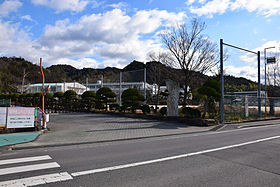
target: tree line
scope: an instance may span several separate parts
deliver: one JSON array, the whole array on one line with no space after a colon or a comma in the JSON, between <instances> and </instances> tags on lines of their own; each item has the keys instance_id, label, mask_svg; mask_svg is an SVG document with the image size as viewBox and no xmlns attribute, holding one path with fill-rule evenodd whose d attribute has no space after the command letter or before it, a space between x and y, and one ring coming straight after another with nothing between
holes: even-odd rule
<instances>
[{"instance_id":1,"label":"tree line","mask_svg":"<svg viewBox=\"0 0 280 187\"><path fill-rule=\"evenodd\" d=\"M116 95L110 88L106 87L101 87L96 93L93 91L85 91L80 97L74 90L69 90L65 92L57 92L53 94L49 93L45 93L45 109L48 109L56 111L64 110L69 111L91 111L95 110L102 111L128 111L135 112L137 108L142 110L145 114L149 109L143 104L144 100L144 96L135 88L131 88L124 90L121 96L122 102L121 106L117 103L116 99ZM11 100L12 105L18 106L31 107L42 107L42 93L22 93L24 94L16 93L11 94L0 94L0 99L7 100Z\"/></svg>"}]
</instances>

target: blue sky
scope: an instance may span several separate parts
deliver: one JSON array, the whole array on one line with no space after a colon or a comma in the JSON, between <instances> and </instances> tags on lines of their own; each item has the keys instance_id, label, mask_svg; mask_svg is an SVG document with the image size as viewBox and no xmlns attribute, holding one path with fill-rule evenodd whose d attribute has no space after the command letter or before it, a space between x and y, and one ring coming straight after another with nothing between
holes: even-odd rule
<instances>
[{"instance_id":1,"label":"blue sky","mask_svg":"<svg viewBox=\"0 0 280 187\"><path fill-rule=\"evenodd\" d=\"M218 44L220 38L223 38L225 42L255 51L261 50L262 54L265 47L275 46L277 48L267 52L271 56L280 51L280 0L178 0L174 1L166 0L131 0L127 1L109 0L0 0L0 56L20 56L34 63L38 63L40 57L43 57L44 65L46 67L56 64L68 64L78 68L88 67L99 68L110 66L122 68L134 60L146 62L148 53L161 50L163 46L160 41L159 33L162 29L180 22L189 22L193 17L197 17L206 23L207 27L204 33L214 42ZM230 57L225 65L226 72L232 75L245 77L257 81L257 68L256 57L228 48Z\"/></svg>"}]
</instances>

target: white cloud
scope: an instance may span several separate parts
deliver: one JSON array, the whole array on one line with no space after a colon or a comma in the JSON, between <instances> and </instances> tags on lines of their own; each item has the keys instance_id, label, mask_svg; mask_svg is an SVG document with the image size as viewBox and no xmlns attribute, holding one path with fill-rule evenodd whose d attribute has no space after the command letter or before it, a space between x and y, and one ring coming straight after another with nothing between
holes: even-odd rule
<instances>
[{"instance_id":1,"label":"white cloud","mask_svg":"<svg viewBox=\"0 0 280 187\"><path fill-rule=\"evenodd\" d=\"M83 56L94 55L99 57L108 63L112 62L119 67L122 67L133 60L145 60L148 52L153 48L159 48L159 44L153 38L154 32L163 25L169 25L182 20L186 17L184 13L170 13L166 11L153 10L147 11L138 11L135 15L131 16L126 15L121 9L115 9L102 14L95 14L83 16L75 23L71 23L68 19L57 21L54 26L48 25L39 41L44 51L49 51L53 56L58 57L62 52L64 56L69 58L77 56ZM146 34L151 34L151 38L143 39L141 37ZM109 59L114 59L114 61L108 60Z\"/></svg>"},{"instance_id":2,"label":"white cloud","mask_svg":"<svg viewBox=\"0 0 280 187\"><path fill-rule=\"evenodd\" d=\"M31 17L30 15L25 15L21 17L21 19L31 21L33 22L34 21Z\"/></svg>"},{"instance_id":3,"label":"white cloud","mask_svg":"<svg viewBox=\"0 0 280 187\"><path fill-rule=\"evenodd\" d=\"M253 51L258 52L256 51L260 51L261 55L261 63L263 66L264 62L263 64L264 53L264 49L270 47L274 47L276 48L266 50L267 52L267 56L279 56L280 45L280 41L279 41L273 40L275 41L267 41L266 43L259 47L252 50ZM240 56L240 58L241 60L250 64L255 64L253 65L257 66L257 55L247 53L247 54Z\"/></svg>"},{"instance_id":4,"label":"white cloud","mask_svg":"<svg viewBox=\"0 0 280 187\"><path fill-rule=\"evenodd\" d=\"M226 13L224 12L228 9L230 2L230 0L214 0L212 1L211 1L199 8L196 8L192 6L190 8L191 13L197 14L199 16L206 15L210 17L214 16L212 15L217 13L221 14Z\"/></svg>"},{"instance_id":5,"label":"white cloud","mask_svg":"<svg viewBox=\"0 0 280 187\"><path fill-rule=\"evenodd\" d=\"M22 3L18 0L6 0L1 4L0 5L0 15L3 16L7 16L12 12L16 12L18 8L22 6Z\"/></svg>"},{"instance_id":6,"label":"white cloud","mask_svg":"<svg viewBox=\"0 0 280 187\"><path fill-rule=\"evenodd\" d=\"M190 5L194 3L196 1L194 0L189 0L185 3L188 5Z\"/></svg>"},{"instance_id":7,"label":"white cloud","mask_svg":"<svg viewBox=\"0 0 280 187\"><path fill-rule=\"evenodd\" d=\"M27 58L29 60L34 61L38 58L39 58L38 54L39 54L37 50L32 47L33 43L28 34L24 31L19 29L18 25L16 24L11 24L7 22L4 22L0 21L0 47L1 55L6 56L19 56Z\"/></svg>"},{"instance_id":8,"label":"white cloud","mask_svg":"<svg viewBox=\"0 0 280 187\"><path fill-rule=\"evenodd\" d=\"M232 10L241 9L245 9L249 11L250 12L256 11L261 14L264 15L268 16L278 14L280 14L280 1L278 0L240 0L236 0L236 1L232 3L231 8Z\"/></svg>"},{"instance_id":9,"label":"white cloud","mask_svg":"<svg viewBox=\"0 0 280 187\"><path fill-rule=\"evenodd\" d=\"M68 10L75 12L79 12L83 11L88 4L89 2L89 0L32 0L32 3L36 5L41 5L46 6L53 9L57 11L57 13Z\"/></svg>"},{"instance_id":10,"label":"white cloud","mask_svg":"<svg viewBox=\"0 0 280 187\"><path fill-rule=\"evenodd\" d=\"M108 66L123 67L133 60L145 61L149 51L160 49L160 45L156 38L155 34L162 29L162 25L170 25L183 20L187 16L183 13L175 13L157 10L143 11L139 11L131 16L119 9L115 9L102 14L85 15L75 22L72 22L68 19L58 21L53 25L46 25L43 33L38 39L30 40L28 31L21 31L17 25L8 22L0 24L0 47L1 55L10 56L21 56L33 62L37 62L40 57L43 57L45 66L62 63L71 65L78 68L87 67L104 67Z\"/></svg>"},{"instance_id":11,"label":"white cloud","mask_svg":"<svg viewBox=\"0 0 280 187\"><path fill-rule=\"evenodd\" d=\"M105 1L97 0L91 0L90 3L92 6L92 8L97 8L105 4L106 2Z\"/></svg>"},{"instance_id":12,"label":"white cloud","mask_svg":"<svg viewBox=\"0 0 280 187\"><path fill-rule=\"evenodd\" d=\"M48 65L63 64L70 65L75 67L79 69L86 68L99 68L100 64L100 63L95 60L91 58L81 58L77 60L73 60L68 58L61 58L59 59L52 64L50 64Z\"/></svg>"},{"instance_id":13,"label":"white cloud","mask_svg":"<svg viewBox=\"0 0 280 187\"><path fill-rule=\"evenodd\" d=\"M109 7L111 7L115 9L121 9L128 6L127 5L125 2L119 2L119 3L107 5Z\"/></svg>"},{"instance_id":14,"label":"white cloud","mask_svg":"<svg viewBox=\"0 0 280 187\"><path fill-rule=\"evenodd\" d=\"M233 75L238 77L242 77L255 81L259 80L258 79L257 75L258 69L258 65L257 54L247 53L246 54L239 57L242 62L243 66L239 67L233 66L234 65L229 65L225 67L226 74ZM267 57L276 56L277 62L279 62L280 58L280 52L279 54L280 46L280 41L269 41L267 42L261 46L252 50L252 51L256 52L260 51L261 55L260 59L261 61L261 80L263 83L264 79L264 49L270 47L274 47L276 48L268 49L266 52Z\"/></svg>"},{"instance_id":15,"label":"white cloud","mask_svg":"<svg viewBox=\"0 0 280 187\"><path fill-rule=\"evenodd\" d=\"M250 12L256 12L259 14L264 15L268 17L268 16L280 14L280 0L228 0L212 0L206 3L203 1L199 1L200 6L191 6L190 8L190 12L198 15L199 16L205 15L211 17L215 14L222 14L228 11L242 10L246 10ZM186 3L189 4L193 4L195 0L190 0Z\"/></svg>"},{"instance_id":16,"label":"white cloud","mask_svg":"<svg viewBox=\"0 0 280 187\"><path fill-rule=\"evenodd\" d=\"M254 66L247 66L237 67L233 66L229 65L231 66L225 66L225 71L227 75L232 75L236 77L243 77L251 80L256 81L258 80L258 76L257 72L258 74L257 65L256 67Z\"/></svg>"}]
</instances>

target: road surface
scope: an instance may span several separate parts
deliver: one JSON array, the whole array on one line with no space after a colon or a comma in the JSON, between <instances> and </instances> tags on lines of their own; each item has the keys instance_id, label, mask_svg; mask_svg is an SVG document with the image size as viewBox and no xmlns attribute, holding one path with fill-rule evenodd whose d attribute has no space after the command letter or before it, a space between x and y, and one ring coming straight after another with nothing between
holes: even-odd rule
<instances>
[{"instance_id":1,"label":"road surface","mask_svg":"<svg viewBox=\"0 0 280 187\"><path fill-rule=\"evenodd\" d=\"M280 125L271 125L252 128L237 129L228 131L212 132L205 132L192 134L152 138L108 143L102 143L83 145L64 146L32 149L16 150L0 156L0 186L25 186L23 185L62 186L68 187L71 186L216 186L279 186L280 182Z\"/></svg>"}]
</instances>

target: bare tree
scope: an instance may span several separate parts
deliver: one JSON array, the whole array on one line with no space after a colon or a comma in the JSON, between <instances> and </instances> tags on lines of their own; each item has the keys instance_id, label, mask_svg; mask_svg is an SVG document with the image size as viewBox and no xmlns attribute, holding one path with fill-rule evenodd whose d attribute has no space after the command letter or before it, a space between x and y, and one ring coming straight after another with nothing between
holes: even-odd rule
<instances>
[{"instance_id":1,"label":"bare tree","mask_svg":"<svg viewBox=\"0 0 280 187\"><path fill-rule=\"evenodd\" d=\"M274 115L274 98L272 97L279 97L280 91L279 89L280 85L280 63L279 61L280 57L279 52L276 56L276 60L277 62L275 64L267 65L267 86L268 84L267 90L270 109L270 115Z\"/></svg>"},{"instance_id":2,"label":"bare tree","mask_svg":"<svg viewBox=\"0 0 280 187\"><path fill-rule=\"evenodd\" d=\"M169 53L161 51L157 52L152 52L148 54L148 60L153 61L160 64L153 66L151 66L148 70L151 72L147 72L152 75L152 81L157 85L156 94L156 98L155 111L157 111L157 109L159 102L160 87L163 82L164 78L166 78L167 68L164 68L165 64L166 66L170 66L171 65L173 60Z\"/></svg>"},{"instance_id":3,"label":"bare tree","mask_svg":"<svg viewBox=\"0 0 280 187\"><path fill-rule=\"evenodd\" d=\"M267 85L271 86L275 86L279 87L280 85L280 60L279 62L280 58L280 53L276 53L276 63L274 64L268 64L267 67Z\"/></svg>"},{"instance_id":4,"label":"bare tree","mask_svg":"<svg viewBox=\"0 0 280 187\"><path fill-rule=\"evenodd\" d=\"M217 45L213 43L208 37L202 34L206 27L204 22L202 22L196 18L194 18L189 25L185 24L181 24L174 27L171 27L165 31L161 36L162 41L174 59L173 66L179 68L183 71L184 75L184 81L183 85L184 91L184 97L183 102L185 105L188 93L188 88L193 80L193 76L194 72L206 73L215 66L218 62L218 50Z\"/></svg>"},{"instance_id":5,"label":"bare tree","mask_svg":"<svg viewBox=\"0 0 280 187\"><path fill-rule=\"evenodd\" d=\"M167 52L159 51L156 53L157 52L152 52L148 54L148 59L152 61L156 61L161 63L167 66L171 67L173 63L173 59L171 55Z\"/></svg>"},{"instance_id":6,"label":"bare tree","mask_svg":"<svg viewBox=\"0 0 280 187\"><path fill-rule=\"evenodd\" d=\"M26 76L30 73L25 71L27 70L24 68L23 71L22 84L21 89L21 93L25 92L24 91L25 81Z\"/></svg>"},{"instance_id":7,"label":"bare tree","mask_svg":"<svg viewBox=\"0 0 280 187\"><path fill-rule=\"evenodd\" d=\"M267 70L267 85L272 86L280 86L280 71L279 67L280 69L279 63L277 63L273 65L272 64L270 68L268 65Z\"/></svg>"}]
</instances>

